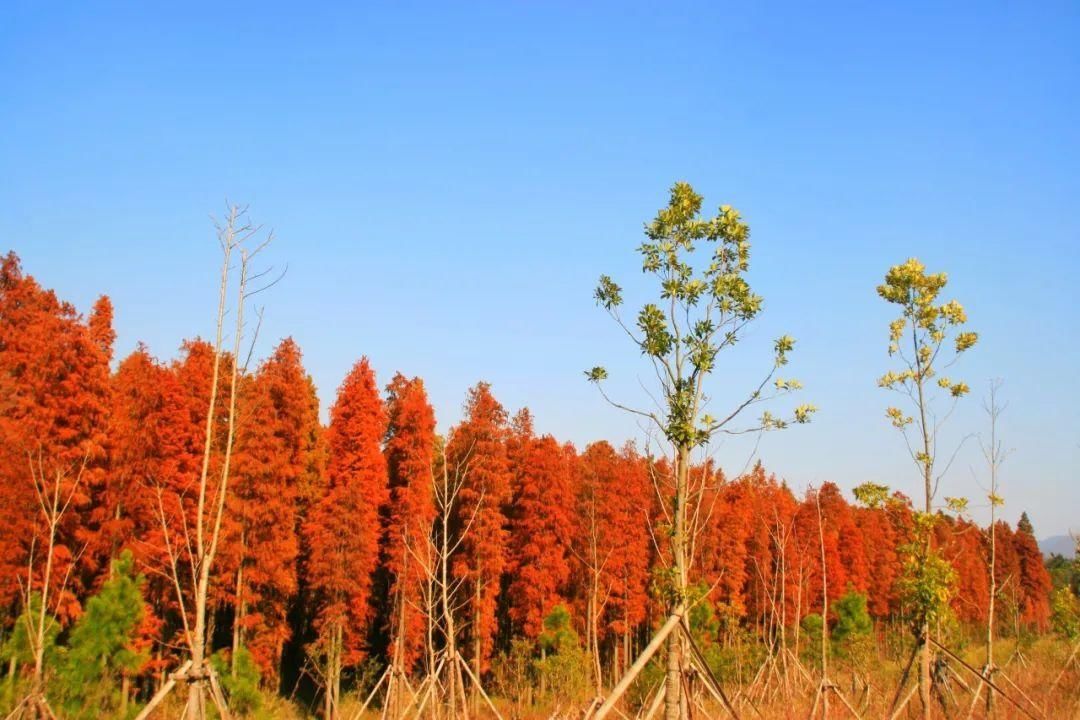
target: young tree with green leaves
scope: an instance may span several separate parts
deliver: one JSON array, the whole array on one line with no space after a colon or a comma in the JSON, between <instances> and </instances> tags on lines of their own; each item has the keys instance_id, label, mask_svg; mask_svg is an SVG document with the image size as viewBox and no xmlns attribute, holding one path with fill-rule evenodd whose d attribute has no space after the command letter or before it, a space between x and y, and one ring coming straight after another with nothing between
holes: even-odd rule
<instances>
[{"instance_id":1,"label":"young tree with green leaves","mask_svg":"<svg viewBox=\"0 0 1080 720\"><path fill-rule=\"evenodd\" d=\"M816 408L808 404L796 407L790 417L776 417L766 410L755 421L738 424L746 409L801 388L799 381L776 376L795 344L788 335L775 341L773 361L761 381L726 413L714 414L705 411L710 399L705 383L716 368L718 353L734 345L763 308L763 298L753 292L746 278L750 258L749 228L734 208L724 204L714 218L701 217L702 197L682 181L672 187L669 202L645 228L646 239L639 247L645 273L653 277L659 285L659 300L643 305L631 323L624 317L622 288L609 276L602 275L595 293L596 302L606 310L651 364L657 379L657 410L641 410L610 399L602 383L609 375L603 366L585 372L609 403L647 421L669 444L673 469L671 485L664 490L671 581L664 590L670 615L681 617L686 614L692 528L688 526L691 456L717 435L749 433L786 428L791 423L807 423ZM686 705L681 696L682 676L686 668L680 635L668 631L665 720L677 720L686 715ZM698 254L699 247L711 247L711 252ZM695 270L694 262L701 260L704 266ZM611 698L597 715L607 711ZM625 677L612 697L624 687Z\"/></svg>"},{"instance_id":2,"label":"young tree with green leaves","mask_svg":"<svg viewBox=\"0 0 1080 720\"><path fill-rule=\"evenodd\" d=\"M72 718L126 717L130 690L130 678L147 659L132 647L144 609L142 590L143 578L133 574L134 559L131 551L126 551L113 565L112 575L102 586L98 594L88 600L83 614L72 628L59 670L59 687L68 716Z\"/></svg>"},{"instance_id":3,"label":"young tree with green leaves","mask_svg":"<svg viewBox=\"0 0 1080 720\"><path fill-rule=\"evenodd\" d=\"M963 306L955 300L938 304L939 296L947 283L946 273L928 274L922 262L912 258L889 269L877 291L880 297L901 309L901 315L890 323L889 356L900 361L900 367L889 371L879 379L879 385L903 396L908 410L892 405L886 413L893 426L902 433L924 486L923 511L916 514L915 539L905 556L903 586L913 611L914 629L920 651L920 693L924 718L930 718L931 658L928 640L931 622L947 607L953 574L951 566L933 547L934 501L940 481L952 460L939 464L938 443L939 433L957 400L969 392L968 384L942 374L958 357L976 344L978 337L975 332L963 330L967 317ZM940 417L935 410L935 399L942 394L950 401L950 410ZM961 503L950 498L950 505Z\"/></svg>"}]
</instances>

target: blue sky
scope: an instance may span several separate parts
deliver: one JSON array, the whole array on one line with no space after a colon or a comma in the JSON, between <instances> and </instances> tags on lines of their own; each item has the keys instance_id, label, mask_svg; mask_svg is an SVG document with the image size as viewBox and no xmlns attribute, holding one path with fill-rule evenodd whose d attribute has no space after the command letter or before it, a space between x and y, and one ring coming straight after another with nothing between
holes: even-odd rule
<instances>
[{"instance_id":1,"label":"blue sky","mask_svg":"<svg viewBox=\"0 0 1080 720\"><path fill-rule=\"evenodd\" d=\"M633 420L604 405L582 378L583 368L605 363L621 399L641 401L648 371L590 297L597 275L610 272L638 299L648 294L633 250L674 180L693 182L711 208L726 202L739 208L753 229L752 280L767 310L743 344L720 364L714 386L718 406L755 381L774 336L787 332L800 340L791 367L821 411L813 425L762 438L757 455L796 488L833 479L846 489L870 479L913 493L918 484L901 442L882 415L892 398L874 384L885 368L889 309L873 291L887 267L913 255L950 274L950 292L964 303L983 341L957 368L975 390L950 421L943 448L986 429L979 398L989 377L1002 377L1008 407L1000 428L1013 452L1001 479L1010 519L1027 509L1041 537L1080 527L1080 353L1077 276L1080 266L1080 10L1075 3L886 4L432 3L340 4L142 4L13 2L0 8L0 247L18 251L27 270L84 308L102 291L115 298L121 355L143 340L161 357L172 357L183 338L210 332L213 317L216 247L208 214L222 212L226 198L250 204L253 218L277 230L272 261L289 267L286 279L266 296L263 351L286 334L298 340L325 403L356 358L369 355L385 382L396 369L425 377L444 428L458 418L466 388L484 378L508 408L531 407L538 429L578 443L639 436ZM984 471L970 439L944 482L943 493L979 497ZM738 471L754 449L743 442L713 448L723 466Z\"/></svg>"}]
</instances>

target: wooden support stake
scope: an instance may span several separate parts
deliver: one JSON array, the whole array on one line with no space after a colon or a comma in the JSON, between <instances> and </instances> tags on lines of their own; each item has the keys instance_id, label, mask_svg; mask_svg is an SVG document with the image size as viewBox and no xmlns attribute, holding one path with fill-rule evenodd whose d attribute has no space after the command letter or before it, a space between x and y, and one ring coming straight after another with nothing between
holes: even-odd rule
<instances>
[{"instance_id":1,"label":"wooden support stake","mask_svg":"<svg viewBox=\"0 0 1080 720\"><path fill-rule=\"evenodd\" d=\"M708 665L706 660L693 638L689 628L684 619L681 620L681 627L693 655L696 660L700 670L705 676L714 693L725 708L735 720L739 720L739 716L724 692L719 682ZM751 701L751 708L760 716L761 714Z\"/></svg>"},{"instance_id":2,"label":"wooden support stake","mask_svg":"<svg viewBox=\"0 0 1080 720\"><path fill-rule=\"evenodd\" d=\"M475 687L486 703L495 715L498 720L503 720L501 715L483 688L479 680L473 672L459 652L458 651L457 657L459 664L463 667L473 682Z\"/></svg>"},{"instance_id":3,"label":"wooden support stake","mask_svg":"<svg viewBox=\"0 0 1080 720\"><path fill-rule=\"evenodd\" d=\"M174 673L170 674L168 679L140 712L136 715L135 720L145 720L168 695L176 685L178 679L185 679L188 672L192 664L192 660L188 660L177 669Z\"/></svg>"},{"instance_id":4,"label":"wooden support stake","mask_svg":"<svg viewBox=\"0 0 1080 720\"><path fill-rule=\"evenodd\" d=\"M680 625L682 618L680 612L671 615L613 689L604 702L590 720L603 720L612 709L666 639L673 630Z\"/></svg>"},{"instance_id":5,"label":"wooden support stake","mask_svg":"<svg viewBox=\"0 0 1080 720\"><path fill-rule=\"evenodd\" d=\"M1033 720L1042 720L1010 696L1002 691L993 681L988 678L984 678L981 673L939 642L932 638L928 638L929 642L974 674L979 677L993 690L997 692L1012 704L1025 715Z\"/></svg>"},{"instance_id":6,"label":"wooden support stake","mask_svg":"<svg viewBox=\"0 0 1080 720\"><path fill-rule=\"evenodd\" d=\"M389 667L381 676L371 691L369 695L361 707L353 717L353 720L359 720L369 705L373 700L377 692L383 683L387 680L389 673Z\"/></svg>"}]
</instances>

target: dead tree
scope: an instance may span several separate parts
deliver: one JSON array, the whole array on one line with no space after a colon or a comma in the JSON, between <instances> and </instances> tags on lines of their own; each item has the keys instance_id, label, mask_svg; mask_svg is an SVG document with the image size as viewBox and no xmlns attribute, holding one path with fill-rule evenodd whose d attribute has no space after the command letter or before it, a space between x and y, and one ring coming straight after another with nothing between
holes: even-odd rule
<instances>
[{"instance_id":1,"label":"dead tree","mask_svg":"<svg viewBox=\"0 0 1080 720\"><path fill-rule=\"evenodd\" d=\"M209 659L208 621L210 617L210 587L214 562L221 541L234 441L236 436L238 380L250 360L251 348L242 367L240 355L245 339L245 307L252 296L273 284L276 280L253 290L250 286L269 272L251 273L251 261L274 239L271 232L263 241L257 241L261 228L247 223L245 209L230 205L224 223L218 225L218 238L222 255L209 401L206 416L202 461L194 500L196 504L193 536L184 513L183 496L179 497L180 518L170 517L164 502L165 490L159 484L157 506L169 566L165 572L173 583L189 658L168 680L135 719L146 719L180 682L187 685L187 699L184 717L190 720L204 720L207 716L207 694L223 719L229 717L225 698ZM211 482L211 465L218 428L219 397L224 383L222 366L227 354L224 349L226 318L234 259L238 256L231 363L228 368L224 445L221 451L221 468L215 484ZM258 332L258 322L249 343L252 349ZM180 529L172 526L179 521Z\"/></svg>"},{"instance_id":2,"label":"dead tree","mask_svg":"<svg viewBox=\"0 0 1080 720\"><path fill-rule=\"evenodd\" d=\"M464 579L451 576L451 560L468 535L484 498L482 494L469 519L459 529L453 526L458 497L468 474L472 448L469 448L452 472L444 454L437 469L433 467L432 480L437 514L432 532L423 539L406 538L405 547L426 577L422 610L427 619L426 672L419 685L414 690L403 674L393 670L393 661L353 718L358 720L377 695L381 685L385 684L383 718L445 718L452 720L470 717L470 703L466 693L466 677L472 690L500 720L501 716L482 686L480 679L462 656L459 647L459 617L468 600L460 597Z\"/></svg>"},{"instance_id":3,"label":"dead tree","mask_svg":"<svg viewBox=\"0 0 1080 720\"><path fill-rule=\"evenodd\" d=\"M22 588L23 616L27 640L33 661L33 670L29 689L8 716L7 720L19 718L56 718L46 696L45 654L47 635L56 621L49 611L49 602L57 602L65 591L75 560L70 561L58 588L54 588L53 578L59 532L64 518L77 496L90 457L86 453L75 467L59 467L47 468L40 452L27 454L27 464L38 507L44 524L45 546L44 567L41 572L39 597L34 601L35 550L37 538L32 539L27 562L27 576ZM56 590L57 601L53 601L53 590Z\"/></svg>"}]
</instances>

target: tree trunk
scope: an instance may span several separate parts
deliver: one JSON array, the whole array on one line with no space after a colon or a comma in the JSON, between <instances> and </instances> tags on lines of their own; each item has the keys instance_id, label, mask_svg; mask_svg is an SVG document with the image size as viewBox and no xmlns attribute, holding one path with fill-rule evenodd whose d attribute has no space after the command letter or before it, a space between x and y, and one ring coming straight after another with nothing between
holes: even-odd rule
<instances>
[{"instance_id":1,"label":"tree trunk","mask_svg":"<svg viewBox=\"0 0 1080 720\"><path fill-rule=\"evenodd\" d=\"M120 695L120 705L119 714L121 718L126 718L128 715L128 707L130 691L130 678L126 673L122 675Z\"/></svg>"},{"instance_id":2,"label":"tree trunk","mask_svg":"<svg viewBox=\"0 0 1080 720\"><path fill-rule=\"evenodd\" d=\"M195 680L188 684L188 697L185 717L194 720L201 720L205 718L203 698L203 688L202 675L204 671L205 659L206 613L205 595L201 590L201 583L195 599L196 620L191 642L191 652L192 664L190 672L194 674Z\"/></svg>"},{"instance_id":3,"label":"tree trunk","mask_svg":"<svg viewBox=\"0 0 1080 720\"><path fill-rule=\"evenodd\" d=\"M678 448L676 467L676 485L673 506L673 529L671 542L673 561L675 587L672 592L677 599L670 612L682 616L685 611L685 596L687 585L686 552L686 514L685 509L689 471L690 447L684 444ZM682 659L683 641L680 633L672 633L667 640L667 672L665 684L665 720L682 720L685 714L682 698Z\"/></svg>"},{"instance_id":4,"label":"tree trunk","mask_svg":"<svg viewBox=\"0 0 1080 720\"><path fill-rule=\"evenodd\" d=\"M482 586L478 576L475 584L474 607L474 619L472 628L473 660L473 667L475 678L481 678L481 651L482 645L480 615L480 611L482 599ZM479 687L475 681L470 692L474 715L479 711Z\"/></svg>"},{"instance_id":5,"label":"tree trunk","mask_svg":"<svg viewBox=\"0 0 1080 720\"><path fill-rule=\"evenodd\" d=\"M232 677L236 676L238 668L237 656L243 640L241 628L246 612L246 604L243 598L243 552L241 552L241 562L237 571L236 588L236 606L233 625L232 650L230 661L230 670ZM243 532L240 539L243 547Z\"/></svg>"},{"instance_id":6,"label":"tree trunk","mask_svg":"<svg viewBox=\"0 0 1080 720\"><path fill-rule=\"evenodd\" d=\"M598 642L598 614L599 572L594 563L587 602L587 632L586 642L591 661L594 686L599 697L603 694L602 689L601 663Z\"/></svg>"}]
</instances>

